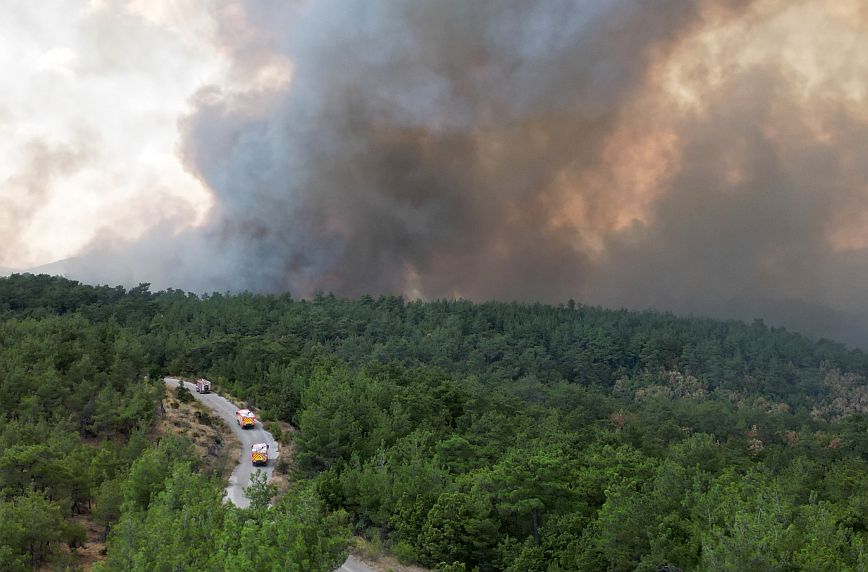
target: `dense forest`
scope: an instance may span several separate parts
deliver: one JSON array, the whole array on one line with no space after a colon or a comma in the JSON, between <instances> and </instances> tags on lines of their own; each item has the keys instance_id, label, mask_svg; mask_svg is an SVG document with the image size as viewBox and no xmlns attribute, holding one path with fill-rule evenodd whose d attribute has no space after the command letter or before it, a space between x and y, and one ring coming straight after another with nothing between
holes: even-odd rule
<instances>
[{"instance_id":1,"label":"dense forest","mask_svg":"<svg viewBox=\"0 0 868 572\"><path fill-rule=\"evenodd\" d=\"M569 302L559 306L451 301L409 302L399 297L295 300L289 295L195 295L175 290L152 293L149 288L92 287L50 276L15 275L0 281L0 560L6 570L26 570L44 565L75 569L74 551L84 538L78 515L86 515L104 527L108 542L104 570L329 570L341 561L352 533L387 547L399 560L448 571L687 570L868 570L868 355L828 340L817 341L763 324L602 309ZM200 467L184 438L155 438L152 429L166 393L160 378L166 374L207 376L223 391L246 400L268 418L295 425L292 488L271 506L262 490L248 510L221 504L221 478Z\"/></svg>"}]
</instances>

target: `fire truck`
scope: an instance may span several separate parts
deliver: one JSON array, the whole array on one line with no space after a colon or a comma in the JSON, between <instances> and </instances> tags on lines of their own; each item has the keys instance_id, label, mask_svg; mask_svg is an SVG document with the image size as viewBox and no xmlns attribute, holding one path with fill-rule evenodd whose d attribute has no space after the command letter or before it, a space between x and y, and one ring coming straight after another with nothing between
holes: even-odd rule
<instances>
[{"instance_id":1,"label":"fire truck","mask_svg":"<svg viewBox=\"0 0 868 572\"><path fill-rule=\"evenodd\" d=\"M251 461L254 466L267 465L268 461L268 445L265 443L258 443L251 446Z\"/></svg>"},{"instance_id":2,"label":"fire truck","mask_svg":"<svg viewBox=\"0 0 868 572\"><path fill-rule=\"evenodd\" d=\"M242 409L236 411L235 417L238 424L242 429L251 428L255 428L255 414L247 409Z\"/></svg>"},{"instance_id":3,"label":"fire truck","mask_svg":"<svg viewBox=\"0 0 868 572\"><path fill-rule=\"evenodd\" d=\"M195 383L196 392L202 394L206 394L211 392L211 382L202 378L198 378Z\"/></svg>"}]
</instances>

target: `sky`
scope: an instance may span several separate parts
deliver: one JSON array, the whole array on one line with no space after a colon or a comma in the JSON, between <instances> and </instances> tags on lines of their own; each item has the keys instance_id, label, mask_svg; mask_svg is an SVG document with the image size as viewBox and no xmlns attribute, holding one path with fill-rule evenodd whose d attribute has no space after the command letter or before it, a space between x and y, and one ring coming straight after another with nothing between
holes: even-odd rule
<instances>
[{"instance_id":1,"label":"sky","mask_svg":"<svg viewBox=\"0 0 868 572\"><path fill-rule=\"evenodd\" d=\"M7 80L0 100L0 267L29 268L62 260L49 268L84 281L178 287L198 291L247 290L309 296L320 290L349 296L389 293L424 299L444 297L604 304L766 321L864 346L868 337L868 6L863 0L565 0L464 2L456 0L108 0L85 2L17 3L0 14L0 71Z\"/></svg>"},{"instance_id":2,"label":"sky","mask_svg":"<svg viewBox=\"0 0 868 572\"><path fill-rule=\"evenodd\" d=\"M189 111L189 98L202 86L220 79L224 63L211 42L213 21L199 13L199 3L141 2L124 3L53 0L42 2L16 2L4 8L0 20L0 72L5 79L0 102L0 212L0 266L27 268L75 255L103 230L124 239L135 239L161 218L175 218L179 228L200 223L212 204L208 190L187 172L177 155L179 118Z\"/></svg>"}]
</instances>

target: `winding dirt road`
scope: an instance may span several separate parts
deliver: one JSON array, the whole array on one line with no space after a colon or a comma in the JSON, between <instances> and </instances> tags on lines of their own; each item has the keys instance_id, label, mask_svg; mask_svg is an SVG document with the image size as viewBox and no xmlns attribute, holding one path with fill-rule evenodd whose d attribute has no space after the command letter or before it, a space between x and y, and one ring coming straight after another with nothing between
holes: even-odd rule
<instances>
[{"instance_id":1,"label":"winding dirt road","mask_svg":"<svg viewBox=\"0 0 868 572\"><path fill-rule=\"evenodd\" d=\"M215 393L201 394L195 392L195 386L191 383L185 381L185 385L196 399L208 407L228 425L241 442L242 448L238 463L231 475L226 490L227 495L226 499L241 508L248 508L249 500L244 493L244 488L249 485L251 476L254 470L263 470L270 479L272 474L275 460L279 453L278 445L271 434L264 429L261 423L257 420L255 427L251 429L241 429L235 421L235 413L238 408L232 403L223 397ZM269 461L266 467L253 467L250 461L250 454L251 446L256 443L267 443L269 448ZM177 388L180 382L177 378L168 377L164 379L167 386Z\"/></svg>"},{"instance_id":2,"label":"winding dirt road","mask_svg":"<svg viewBox=\"0 0 868 572\"><path fill-rule=\"evenodd\" d=\"M195 392L195 386L191 383L185 382L185 386L197 400L208 407L229 426L232 431L239 439L242 445L242 451L236 467L231 474L226 490L226 500L241 508L248 508L249 500L244 493L244 488L248 486L253 470L263 470L270 479L272 474L275 461L279 454L278 444L270 433L263 428L261 422L257 420L255 428L251 429L241 429L235 421L236 406L225 398L216 393L200 394ZM253 443L268 443L269 449L269 464L265 467L253 467L250 461L250 449ZM350 556L347 560L336 572L376 572L364 564ZM178 378L167 377L163 380L168 387L177 388L181 382Z\"/></svg>"}]
</instances>

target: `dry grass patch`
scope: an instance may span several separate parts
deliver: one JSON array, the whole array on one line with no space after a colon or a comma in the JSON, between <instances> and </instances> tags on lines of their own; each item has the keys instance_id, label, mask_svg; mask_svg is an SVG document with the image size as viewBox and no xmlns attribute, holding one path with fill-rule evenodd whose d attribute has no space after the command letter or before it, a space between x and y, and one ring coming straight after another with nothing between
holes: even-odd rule
<instances>
[{"instance_id":1,"label":"dry grass patch","mask_svg":"<svg viewBox=\"0 0 868 572\"><path fill-rule=\"evenodd\" d=\"M381 542L372 542L364 538L356 536L351 540L349 548L351 554L358 560L377 572L434 572L433 570L413 565L402 564L394 557L386 553L385 549Z\"/></svg>"},{"instance_id":2,"label":"dry grass patch","mask_svg":"<svg viewBox=\"0 0 868 572\"><path fill-rule=\"evenodd\" d=\"M183 435L189 439L203 462L205 470L227 477L234 468L241 453L241 443L226 425L221 418L212 414L208 408L197 401L182 403L177 400L175 390L170 388L162 416L157 425L157 434L162 435Z\"/></svg>"}]
</instances>

